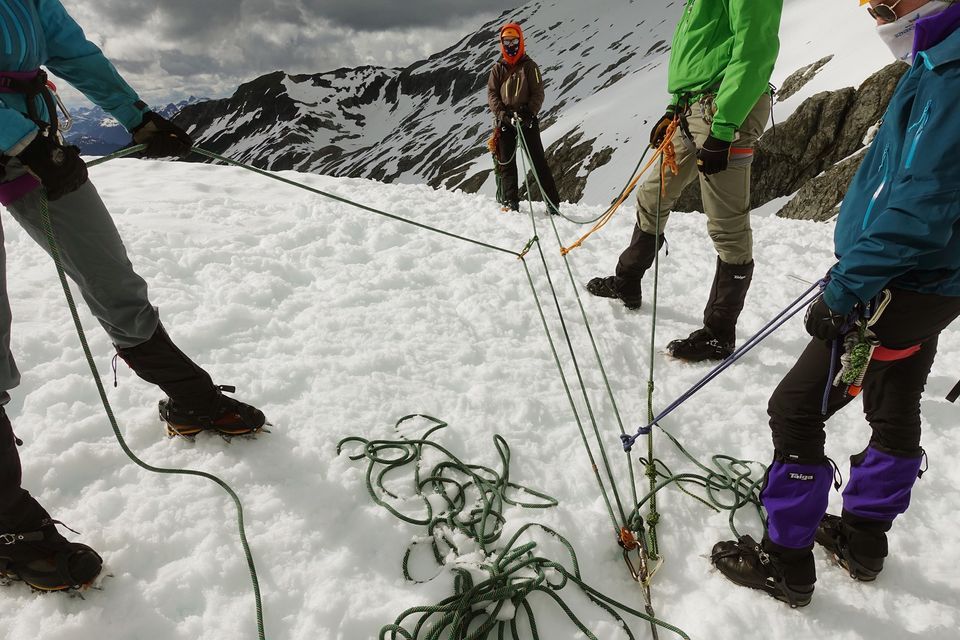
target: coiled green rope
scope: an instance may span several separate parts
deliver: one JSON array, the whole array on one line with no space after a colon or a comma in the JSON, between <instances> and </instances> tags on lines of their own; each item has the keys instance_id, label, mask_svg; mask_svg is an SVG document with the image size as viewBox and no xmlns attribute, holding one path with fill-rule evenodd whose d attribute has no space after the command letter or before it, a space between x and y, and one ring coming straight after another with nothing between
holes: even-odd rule
<instances>
[{"instance_id":1,"label":"coiled green rope","mask_svg":"<svg viewBox=\"0 0 960 640\"><path fill-rule=\"evenodd\" d=\"M501 538L506 522L502 512L504 505L541 509L557 506L557 501L548 495L510 481L511 454L508 444L500 435L493 436L501 467L499 472L487 466L466 463L430 438L448 424L427 415L417 414L402 417L394 426L399 430L404 422L420 417L432 424L421 437L413 439L401 435L394 440L369 440L356 436L343 439L338 445L338 454L353 444L360 448L349 459L367 461L366 484L371 500L405 522L427 527L426 539L430 540L437 565L447 566L454 577L454 594L435 605L409 608L380 630L379 640L453 640L537 640L541 638L530 596L538 592L560 609L570 622L590 640L598 639L565 602L559 593L570 585L578 586L586 597L616 620L630 640L636 640L622 614L635 616L690 640L682 630L614 600L584 582L576 554L570 542L556 531L539 523L524 524L499 550L492 547ZM537 542L521 542L522 537L538 531L561 543L566 555L565 564L536 555ZM463 555L453 534L464 535L483 552L484 561L459 562L446 559ZM402 497L386 487L387 478L402 473L412 476L411 495ZM412 516L390 503L417 496L426 511ZM423 542L414 541L403 557L404 578L418 583L410 574L409 563L414 548ZM430 460L440 459L424 469L424 451L431 450ZM520 499L530 495L534 500Z\"/></svg>"}]
</instances>

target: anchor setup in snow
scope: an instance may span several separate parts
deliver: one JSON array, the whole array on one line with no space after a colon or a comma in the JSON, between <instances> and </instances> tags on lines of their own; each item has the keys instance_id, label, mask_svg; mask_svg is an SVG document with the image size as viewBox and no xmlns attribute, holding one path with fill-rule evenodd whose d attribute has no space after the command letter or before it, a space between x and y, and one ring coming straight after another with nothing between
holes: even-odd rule
<instances>
[{"instance_id":1,"label":"anchor setup in snow","mask_svg":"<svg viewBox=\"0 0 960 640\"><path fill-rule=\"evenodd\" d=\"M712 510L730 512L730 526L736 534L733 518L738 510L750 504L763 519L757 496L761 479L754 474L765 466L723 455L714 456L711 467L698 461L659 422L801 309L815 285L684 396L658 415L653 414L654 372L654 353L652 348L647 398L649 425L628 436L569 263L569 248L564 247L552 216L550 220L610 402L620 430L631 484L629 504L619 489L597 417L586 389L585 380L538 232L537 221L530 202L530 217L534 235L519 252L418 222L329 193L194 146L192 152L212 160L230 164L344 204L490 250L514 256L522 264L583 443L609 515L612 532L631 578L640 585L645 612L635 611L583 583L576 570L563 575L577 584L603 609L612 605L648 621L655 640L660 629L667 629L686 639L684 632L656 618L650 584L662 562L655 529L661 518L655 503L658 491L674 484ZM139 460L124 443L95 369L79 320L74 319L106 411L122 448L137 464L150 471L202 476L215 482L231 495L237 505L241 539L247 559L255 594L259 636L264 638L261 598L252 556L243 529L242 507L236 494L218 478L201 472L155 468ZM593 435L592 444L560 358L532 272L525 257L536 247L568 351ZM684 457L698 468L700 473L674 473L654 455L653 426L660 429ZM637 488L637 478L630 455L633 443L643 434L648 438L647 456L640 459L651 487L642 497ZM676 123L662 146L658 149L644 171L661 158L661 178L670 165L669 139L676 129ZM68 285L57 258L55 239L50 231L48 238L71 309L76 313ZM138 152L143 147L133 147L91 162L91 166ZM513 549L514 540L509 544L511 562L532 551L528 544ZM616 200L621 204L639 181L639 175L633 175ZM390 628L391 638L422 638L403 630L398 624ZM518 151L526 160L526 148L522 131L518 131ZM687 485L702 487L705 498L688 491ZM605 225L620 204L614 205L602 217ZM654 330L656 325L656 278L654 292ZM504 593L494 590L487 595L501 597ZM644 507L650 508L645 518L639 514ZM590 638L591 633L572 618ZM383 461L367 452L368 459ZM425 623L425 618L417 627L419 633ZM732 495L732 500L723 500L722 495ZM531 187L527 177L528 203Z\"/></svg>"}]
</instances>

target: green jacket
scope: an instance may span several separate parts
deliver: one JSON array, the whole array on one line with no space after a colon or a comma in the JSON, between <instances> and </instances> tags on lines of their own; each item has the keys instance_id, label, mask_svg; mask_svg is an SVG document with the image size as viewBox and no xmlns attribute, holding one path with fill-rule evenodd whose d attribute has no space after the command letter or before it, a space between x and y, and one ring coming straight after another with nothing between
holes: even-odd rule
<instances>
[{"instance_id":1,"label":"green jacket","mask_svg":"<svg viewBox=\"0 0 960 640\"><path fill-rule=\"evenodd\" d=\"M673 40L667 88L673 96L673 104L679 104L684 98L695 99L706 93L716 93L716 109L711 134L718 139L732 141L748 115L763 94L768 91L769 82L779 51L779 27L784 0L688 0Z\"/></svg>"}]
</instances>

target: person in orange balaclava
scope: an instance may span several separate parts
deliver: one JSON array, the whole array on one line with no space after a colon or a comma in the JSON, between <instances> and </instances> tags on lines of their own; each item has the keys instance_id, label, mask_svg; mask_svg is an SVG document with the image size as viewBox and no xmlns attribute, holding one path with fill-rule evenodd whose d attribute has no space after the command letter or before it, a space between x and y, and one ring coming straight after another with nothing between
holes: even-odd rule
<instances>
[{"instance_id":1,"label":"person in orange balaclava","mask_svg":"<svg viewBox=\"0 0 960 640\"><path fill-rule=\"evenodd\" d=\"M548 212L555 215L559 213L559 194L551 172L547 164L540 134L538 115L544 102L544 87L539 67L525 52L525 44L521 26L515 23L508 23L501 28L499 34L501 57L494 65L488 80L488 103L493 114L498 131L496 153L499 166L500 186L498 197L505 211L519 211L519 200L516 155L518 141L517 132L522 133L532 163L541 184L541 195L546 203Z\"/></svg>"}]
</instances>

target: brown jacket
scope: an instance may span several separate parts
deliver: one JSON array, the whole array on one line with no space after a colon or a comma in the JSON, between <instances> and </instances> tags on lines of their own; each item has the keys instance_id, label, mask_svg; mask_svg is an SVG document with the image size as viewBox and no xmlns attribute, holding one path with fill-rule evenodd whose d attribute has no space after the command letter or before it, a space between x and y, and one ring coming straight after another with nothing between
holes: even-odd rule
<instances>
[{"instance_id":1,"label":"brown jacket","mask_svg":"<svg viewBox=\"0 0 960 640\"><path fill-rule=\"evenodd\" d=\"M490 73L488 81L488 104L496 119L500 120L507 111L517 111L524 108L536 116L541 109L544 101L544 90L539 67L530 57L524 56L516 65L511 66L501 59L494 66Z\"/></svg>"}]
</instances>

